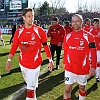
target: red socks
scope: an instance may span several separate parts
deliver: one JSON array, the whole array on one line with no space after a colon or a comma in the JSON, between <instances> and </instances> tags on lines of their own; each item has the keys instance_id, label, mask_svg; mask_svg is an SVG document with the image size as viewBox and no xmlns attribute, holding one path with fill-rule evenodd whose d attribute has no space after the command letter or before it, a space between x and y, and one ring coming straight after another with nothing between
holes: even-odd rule
<instances>
[{"instance_id":1,"label":"red socks","mask_svg":"<svg viewBox=\"0 0 100 100\"><path fill-rule=\"evenodd\" d=\"M27 97L30 98L34 98L34 90L27 90Z\"/></svg>"},{"instance_id":2,"label":"red socks","mask_svg":"<svg viewBox=\"0 0 100 100\"><path fill-rule=\"evenodd\" d=\"M70 98L66 98L68 99L62 99L65 100L73 100Z\"/></svg>"},{"instance_id":3,"label":"red socks","mask_svg":"<svg viewBox=\"0 0 100 100\"><path fill-rule=\"evenodd\" d=\"M84 93L79 90L79 94L82 96L86 96L87 92L84 92Z\"/></svg>"}]
</instances>

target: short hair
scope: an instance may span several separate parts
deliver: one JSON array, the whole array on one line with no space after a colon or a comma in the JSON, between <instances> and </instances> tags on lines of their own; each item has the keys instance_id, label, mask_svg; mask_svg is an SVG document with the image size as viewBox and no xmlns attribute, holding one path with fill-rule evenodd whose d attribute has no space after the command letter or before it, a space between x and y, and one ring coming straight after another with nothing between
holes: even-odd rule
<instances>
[{"instance_id":1,"label":"short hair","mask_svg":"<svg viewBox=\"0 0 100 100\"><path fill-rule=\"evenodd\" d=\"M93 18L93 23L96 22L100 22L100 19L98 18Z\"/></svg>"},{"instance_id":2,"label":"short hair","mask_svg":"<svg viewBox=\"0 0 100 100\"><path fill-rule=\"evenodd\" d=\"M80 18L80 19L83 23L83 19L82 15L78 14L75 14L71 17L73 18L74 16L78 16L76 17Z\"/></svg>"},{"instance_id":3,"label":"short hair","mask_svg":"<svg viewBox=\"0 0 100 100\"><path fill-rule=\"evenodd\" d=\"M54 17L52 21L59 21L58 17Z\"/></svg>"},{"instance_id":4,"label":"short hair","mask_svg":"<svg viewBox=\"0 0 100 100\"><path fill-rule=\"evenodd\" d=\"M25 16L27 12L33 12L35 11L31 8L24 8L24 10L22 12L22 16Z\"/></svg>"},{"instance_id":5,"label":"short hair","mask_svg":"<svg viewBox=\"0 0 100 100\"><path fill-rule=\"evenodd\" d=\"M85 23L91 19L87 18L84 20L85 24L87 24Z\"/></svg>"},{"instance_id":6,"label":"short hair","mask_svg":"<svg viewBox=\"0 0 100 100\"><path fill-rule=\"evenodd\" d=\"M70 24L70 22L68 21L63 22L65 23L65 25L69 26Z\"/></svg>"}]
</instances>

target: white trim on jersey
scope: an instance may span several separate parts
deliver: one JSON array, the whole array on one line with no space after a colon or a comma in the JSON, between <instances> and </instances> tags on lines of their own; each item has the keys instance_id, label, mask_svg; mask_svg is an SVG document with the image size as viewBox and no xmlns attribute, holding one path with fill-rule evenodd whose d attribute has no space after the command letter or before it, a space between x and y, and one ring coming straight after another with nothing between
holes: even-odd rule
<instances>
[{"instance_id":1,"label":"white trim on jersey","mask_svg":"<svg viewBox=\"0 0 100 100\"><path fill-rule=\"evenodd\" d=\"M39 51L39 50L38 48L38 50L35 57L34 56L34 60L35 62L38 57Z\"/></svg>"},{"instance_id":2,"label":"white trim on jersey","mask_svg":"<svg viewBox=\"0 0 100 100\"><path fill-rule=\"evenodd\" d=\"M21 34L24 30L24 28L23 28L19 29L18 39L19 38Z\"/></svg>"},{"instance_id":3,"label":"white trim on jersey","mask_svg":"<svg viewBox=\"0 0 100 100\"><path fill-rule=\"evenodd\" d=\"M33 29L36 33L41 40L40 34L39 36L38 28L37 27L33 27L35 28Z\"/></svg>"},{"instance_id":4,"label":"white trim on jersey","mask_svg":"<svg viewBox=\"0 0 100 100\"><path fill-rule=\"evenodd\" d=\"M68 34L66 37L66 43L68 40L71 36L71 34Z\"/></svg>"}]
</instances>

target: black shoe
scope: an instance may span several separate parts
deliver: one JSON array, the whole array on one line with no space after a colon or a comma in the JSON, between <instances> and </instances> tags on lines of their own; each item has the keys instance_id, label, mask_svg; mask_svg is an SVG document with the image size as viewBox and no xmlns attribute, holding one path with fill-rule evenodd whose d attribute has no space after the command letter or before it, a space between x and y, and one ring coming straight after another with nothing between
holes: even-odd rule
<instances>
[{"instance_id":1,"label":"black shoe","mask_svg":"<svg viewBox=\"0 0 100 100\"><path fill-rule=\"evenodd\" d=\"M57 71L59 69L59 65L57 65L56 68Z\"/></svg>"},{"instance_id":2,"label":"black shoe","mask_svg":"<svg viewBox=\"0 0 100 100\"><path fill-rule=\"evenodd\" d=\"M96 78L96 82L100 82L99 78Z\"/></svg>"}]
</instances>

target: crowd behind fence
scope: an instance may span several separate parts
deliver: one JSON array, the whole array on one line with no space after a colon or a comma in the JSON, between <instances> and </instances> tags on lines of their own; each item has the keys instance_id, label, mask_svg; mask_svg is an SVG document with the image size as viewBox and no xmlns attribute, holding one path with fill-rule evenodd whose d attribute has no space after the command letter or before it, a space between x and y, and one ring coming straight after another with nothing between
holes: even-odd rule
<instances>
[{"instance_id":1,"label":"crowd behind fence","mask_svg":"<svg viewBox=\"0 0 100 100\"><path fill-rule=\"evenodd\" d=\"M54 17L58 17L59 19L60 24L62 24L63 26L64 21L68 21L71 22L72 15L76 13L67 13L65 14L57 14L53 15L55 14L50 15L46 15L38 16L40 15L36 16L35 15L35 20L37 20L37 24L45 29L49 29L48 28L51 24L52 20ZM12 27L15 22L13 20L9 20L5 22L0 22L0 26L3 30L3 33L7 32L7 33L11 32L10 33L12 32L10 31ZM90 12L92 13L88 12L86 13L80 13L83 17L83 19L90 18L92 20L94 18L100 18L100 13L96 12ZM18 25L24 24L23 23L23 21L21 17L20 19L16 21ZM5 19L6 21L6 18Z\"/></svg>"}]
</instances>

